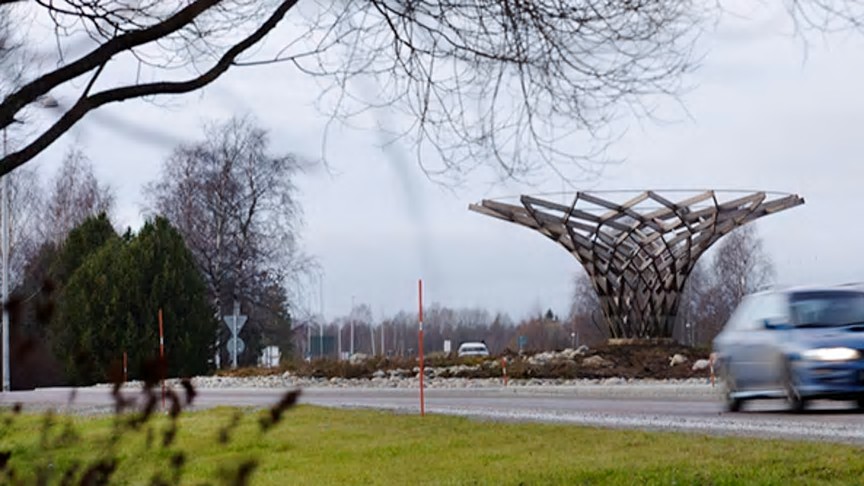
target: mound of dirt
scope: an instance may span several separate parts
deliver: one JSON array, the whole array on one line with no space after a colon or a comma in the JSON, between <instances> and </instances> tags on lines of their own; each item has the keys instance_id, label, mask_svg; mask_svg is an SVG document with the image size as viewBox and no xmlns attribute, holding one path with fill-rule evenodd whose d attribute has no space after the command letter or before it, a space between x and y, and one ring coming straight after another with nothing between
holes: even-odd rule
<instances>
[{"instance_id":1,"label":"mound of dirt","mask_svg":"<svg viewBox=\"0 0 864 486\"><path fill-rule=\"evenodd\" d=\"M693 370L693 364L700 359L708 359L709 351L675 344L607 344L592 348L585 357L598 356L611 362L612 366L592 368L581 367L580 374L582 378L596 378L617 377L631 379L679 379L699 377L708 377L710 373L709 369ZM686 361L673 364L673 358L677 355L684 357Z\"/></svg>"},{"instance_id":2,"label":"mound of dirt","mask_svg":"<svg viewBox=\"0 0 864 486\"><path fill-rule=\"evenodd\" d=\"M522 356L505 353L497 357L484 358L478 357L462 358L435 352L426 358L427 373L444 378L495 378L503 376L500 364L503 357L507 360L507 376L512 379L599 379L612 378L635 379L671 379L706 378L710 376L710 369L694 369L694 363L701 359L707 359L709 352L704 349L692 348L672 343L654 342L622 342L601 345L588 349L548 352ZM414 376L418 371L416 358L393 358L370 357L355 362L318 359L289 367L290 372L298 376L321 378L372 378L376 376ZM280 373L285 370L267 370L258 368L249 370L234 370L221 373L230 376L238 376Z\"/></svg>"}]
</instances>

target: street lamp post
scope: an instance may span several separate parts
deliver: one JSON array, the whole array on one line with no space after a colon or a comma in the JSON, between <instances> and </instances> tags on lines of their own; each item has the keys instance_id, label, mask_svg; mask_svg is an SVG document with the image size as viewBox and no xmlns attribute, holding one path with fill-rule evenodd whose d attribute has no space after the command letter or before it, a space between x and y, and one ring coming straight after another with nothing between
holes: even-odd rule
<instances>
[{"instance_id":1,"label":"street lamp post","mask_svg":"<svg viewBox=\"0 0 864 486\"><path fill-rule=\"evenodd\" d=\"M354 339L355 333L355 298L353 295L352 297L351 319L350 326L350 355L353 356L355 351L354 345L356 340Z\"/></svg>"},{"instance_id":2,"label":"street lamp post","mask_svg":"<svg viewBox=\"0 0 864 486\"><path fill-rule=\"evenodd\" d=\"M319 309L321 317L321 321L319 324L319 358L323 356L323 336L324 338L323 329L325 322L326 324L326 319L324 315L324 304L323 281L323 274L318 274L319 294Z\"/></svg>"},{"instance_id":3,"label":"street lamp post","mask_svg":"<svg viewBox=\"0 0 864 486\"><path fill-rule=\"evenodd\" d=\"M312 327L310 324L310 320L307 316L306 321L306 357L308 357L310 362L312 360Z\"/></svg>"},{"instance_id":4,"label":"street lamp post","mask_svg":"<svg viewBox=\"0 0 864 486\"><path fill-rule=\"evenodd\" d=\"M10 375L10 352L9 319L8 312L6 306L8 299L8 285L9 275L8 271L9 253L8 210L8 174L2 177L2 190L0 190L2 201L0 201L0 219L3 219L0 223L2 234L0 238L2 245L2 302L3 306L2 321L2 353L3 357L2 376L2 391L7 392L11 390ZM7 152L7 131L3 129L3 155L5 159Z\"/></svg>"}]
</instances>

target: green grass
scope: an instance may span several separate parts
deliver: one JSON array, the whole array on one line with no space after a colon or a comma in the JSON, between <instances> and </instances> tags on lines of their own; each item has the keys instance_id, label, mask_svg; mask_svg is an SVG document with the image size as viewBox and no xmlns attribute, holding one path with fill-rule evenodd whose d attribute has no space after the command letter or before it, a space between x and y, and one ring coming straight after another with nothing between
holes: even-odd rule
<instances>
[{"instance_id":1,"label":"green grass","mask_svg":"<svg viewBox=\"0 0 864 486\"><path fill-rule=\"evenodd\" d=\"M168 481L173 473L169 464L176 450L186 451L181 484L218 484L245 460L258 460L251 482L256 485L324 484L391 485L439 484L516 485L629 485L676 485L775 484L779 485L864 484L864 448L845 445L736 438L721 438L689 434L622 431L563 425L499 423L431 415L424 417L369 411L349 411L300 406L287 411L281 423L266 433L257 425L261 412L245 410L227 445L218 443L219 432L239 411L227 408L182 414L176 443L165 449L161 445L161 433L171 422L164 416L150 422L141 432L126 433L115 450L120 462L111 484L150 484L155 472ZM0 451L12 451L9 466L31 480L40 465L55 473L52 484L58 484L61 473L76 461L91 462L109 451L113 419L59 415L44 442L42 436L44 416L27 414L16 415L9 425L0 424ZM81 435L54 446L68 422ZM148 448L146 428L153 429L153 442ZM0 483L9 482L0 472Z\"/></svg>"}]
</instances>

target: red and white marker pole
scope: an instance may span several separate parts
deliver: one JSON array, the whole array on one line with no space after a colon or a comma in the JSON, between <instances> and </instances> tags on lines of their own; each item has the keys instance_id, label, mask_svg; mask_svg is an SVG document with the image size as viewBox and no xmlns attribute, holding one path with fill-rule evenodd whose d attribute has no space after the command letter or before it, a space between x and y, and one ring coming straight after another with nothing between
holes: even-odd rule
<instances>
[{"instance_id":1,"label":"red and white marker pole","mask_svg":"<svg viewBox=\"0 0 864 486\"><path fill-rule=\"evenodd\" d=\"M425 415L424 383L424 377L425 373L424 364L423 337L423 298L422 279L418 280L419 308L418 316L419 318L419 366L420 374L419 378L420 396L420 411L421 417Z\"/></svg>"},{"instance_id":2,"label":"red and white marker pole","mask_svg":"<svg viewBox=\"0 0 864 486\"><path fill-rule=\"evenodd\" d=\"M506 367L506 359L507 358L503 357L501 358L501 362L503 377L503 383L505 387L506 387L508 383L508 379Z\"/></svg>"}]
</instances>

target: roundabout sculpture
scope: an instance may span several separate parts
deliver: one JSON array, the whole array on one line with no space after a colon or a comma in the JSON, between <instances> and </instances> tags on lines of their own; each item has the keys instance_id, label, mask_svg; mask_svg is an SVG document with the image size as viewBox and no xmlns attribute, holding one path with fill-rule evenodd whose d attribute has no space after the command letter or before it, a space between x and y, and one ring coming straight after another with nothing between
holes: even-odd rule
<instances>
[{"instance_id":1,"label":"roundabout sculpture","mask_svg":"<svg viewBox=\"0 0 864 486\"><path fill-rule=\"evenodd\" d=\"M793 194L759 191L684 191L648 191L578 191L569 203L559 203L536 196L521 195L517 205L507 199L489 199L468 206L470 210L536 230L563 246L583 265L598 295L603 315L612 338L671 338L683 288L698 259L708 248L734 229L761 217L803 204L805 199Z\"/></svg>"}]
</instances>

